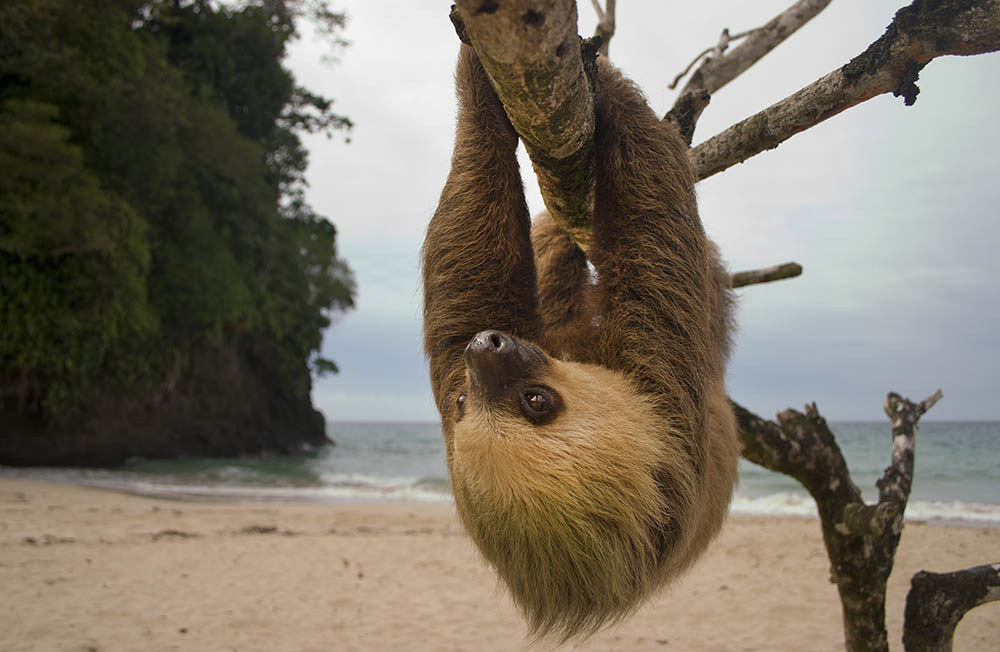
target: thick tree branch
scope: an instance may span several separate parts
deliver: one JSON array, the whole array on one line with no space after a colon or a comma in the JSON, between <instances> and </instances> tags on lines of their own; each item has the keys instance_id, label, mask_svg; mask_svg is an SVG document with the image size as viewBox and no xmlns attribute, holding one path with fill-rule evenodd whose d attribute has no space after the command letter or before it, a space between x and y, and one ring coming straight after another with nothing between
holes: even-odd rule
<instances>
[{"instance_id":1,"label":"thick tree branch","mask_svg":"<svg viewBox=\"0 0 1000 652\"><path fill-rule=\"evenodd\" d=\"M853 106L878 95L889 92L902 97L908 106L914 102L919 91L915 84L919 71L930 61L938 56L980 54L1000 50L1000 0L942 0L938 2L916 1L898 11L885 33L863 53L844 66L774 105L715 136L692 150L692 156L699 179L707 178L766 149L772 149L788 138Z\"/></svg>"},{"instance_id":2,"label":"thick tree branch","mask_svg":"<svg viewBox=\"0 0 1000 652\"><path fill-rule=\"evenodd\" d=\"M839 513L845 504L862 501L861 492L852 481L845 461L832 433L814 404L807 405L804 413L789 409L777 414L777 423L765 420L751 413L740 405L733 403L743 447L743 457L766 468L794 477L815 497L818 503L831 501L837 503L837 508L829 511Z\"/></svg>"},{"instance_id":3,"label":"thick tree branch","mask_svg":"<svg viewBox=\"0 0 1000 652\"><path fill-rule=\"evenodd\" d=\"M585 245L590 239L590 216L593 206L593 141L594 117L592 88L585 71L580 39L577 34L577 14L575 0L458 0L452 17L461 36L474 47L532 161L544 202L550 214L575 240Z\"/></svg>"},{"instance_id":4,"label":"thick tree branch","mask_svg":"<svg viewBox=\"0 0 1000 652\"><path fill-rule=\"evenodd\" d=\"M793 262L783 264L761 269L736 272L731 275L731 284L734 289L754 284L758 284L793 278L801 275L803 270L800 264Z\"/></svg>"},{"instance_id":5,"label":"thick tree branch","mask_svg":"<svg viewBox=\"0 0 1000 652\"><path fill-rule=\"evenodd\" d=\"M902 639L906 652L951 652L955 627L968 610L991 601L1000 600L1000 562L942 574L920 571L911 578L911 587L907 595Z\"/></svg>"}]
</instances>

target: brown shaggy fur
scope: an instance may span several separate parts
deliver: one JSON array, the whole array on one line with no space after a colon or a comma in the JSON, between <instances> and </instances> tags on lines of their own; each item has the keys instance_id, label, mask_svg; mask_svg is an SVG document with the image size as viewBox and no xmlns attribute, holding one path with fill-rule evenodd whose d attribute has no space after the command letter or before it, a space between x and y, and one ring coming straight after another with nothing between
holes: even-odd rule
<instances>
[{"instance_id":1,"label":"brown shaggy fur","mask_svg":"<svg viewBox=\"0 0 1000 652\"><path fill-rule=\"evenodd\" d=\"M568 636L590 632L629 613L654 589L691 564L721 527L735 481L738 448L733 417L722 386L731 325L729 280L698 218L686 145L673 129L657 120L634 85L601 58L596 93L596 200L590 258L598 273L593 284L583 252L545 215L531 228L515 155L518 138L472 49L463 45L457 72L459 114L452 168L427 234L423 252L425 340L434 392L442 420L456 507L465 528L508 587L535 633ZM507 378L489 394L466 365L465 351L472 338L483 329L496 329L517 338L518 346L545 350L528 374ZM523 397L540 386L555 408L541 425L528 419Z\"/></svg>"}]
</instances>

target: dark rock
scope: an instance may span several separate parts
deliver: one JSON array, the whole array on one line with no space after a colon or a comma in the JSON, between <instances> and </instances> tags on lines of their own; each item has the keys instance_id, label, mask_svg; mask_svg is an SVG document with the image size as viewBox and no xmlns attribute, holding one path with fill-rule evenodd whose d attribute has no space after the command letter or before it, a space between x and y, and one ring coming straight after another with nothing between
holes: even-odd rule
<instances>
[{"instance_id":1,"label":"dark rock","mask_svg":"<svg viewBox=\"0 0 1000 652\"><path fill-rule=\"evenodd\" d=\"M200 355L182 377L149 387L129 397L103 396L78 420L64 424L47 424L37 417L0 403L0 465L114 466L133 458L226 457L271 453L288 454L328 443L323 415L312 406L309 391L311 380L307 366L303 362L297 392L288 392L254 356L232 344L223 344Z\"/></svg>"}]
</instances>

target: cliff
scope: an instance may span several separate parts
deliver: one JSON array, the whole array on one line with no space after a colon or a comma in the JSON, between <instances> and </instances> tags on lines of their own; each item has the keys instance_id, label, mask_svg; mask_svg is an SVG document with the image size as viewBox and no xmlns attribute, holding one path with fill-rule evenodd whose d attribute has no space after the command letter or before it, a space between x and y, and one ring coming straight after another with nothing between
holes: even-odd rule
<instances>
[{"instance_id":1,"label":"cliff","mask_svg":"<svg viewBox=\"0 0 1000 652\"><path fill-rule=\"evenodd\" d=\"M150 387L126 399L103 395L81 419L65 424L45 423L38 415L19 413L11 405L0 405L0 465L114 466L132 458L167 458L207 456L227 457L268 453L289 453L328 443L323 415L312 406L308 389L300 396L289 396L251 353L228 343L201 354L181 378ZM310 387L309 370L302 364L302 387Z\"/></svg>"}]
</instances>

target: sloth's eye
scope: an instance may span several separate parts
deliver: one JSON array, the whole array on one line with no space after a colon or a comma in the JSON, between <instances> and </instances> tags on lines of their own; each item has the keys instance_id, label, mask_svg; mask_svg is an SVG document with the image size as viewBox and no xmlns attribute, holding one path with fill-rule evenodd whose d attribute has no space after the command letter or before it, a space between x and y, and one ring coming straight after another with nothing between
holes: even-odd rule
<instances>
[{"instance_id":1,"label":"sloth's eye","mask_svg":"<svg viewBox=\"0 0 1000 652\"><path fill-rule=\"evenodd\" d=\"M520 403L522 413L530 422L540 425L551 421L558 413L560 405L560 400L557 394L545 388L534 387L522 391Z\"/></svg>"},{"instance_id":2,"label":"sloth's eye","mask_svg":"<svg viewBox=\"0 0 1000 652\"><path fill-rule=\"evenodd\" d=\"M536 392L527 392L525 395L525 400L529 408L533 411L538 412L542 412L546 410L548 405L546 398L543 394Z\"/></svg>"},{"instance_id":3,"label":"sloth's eye","mask_svg":"<svg viewBox=\"0 0 1000 652\"><path fill-rule=\"evenodd\" d=\"M456 400L457 419L461 419L464 413L464 406L466 401L467 395L466 391L461 391Z\"/></svg>"}]
</instances>

